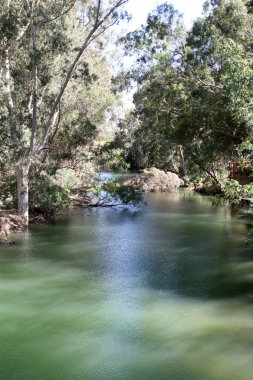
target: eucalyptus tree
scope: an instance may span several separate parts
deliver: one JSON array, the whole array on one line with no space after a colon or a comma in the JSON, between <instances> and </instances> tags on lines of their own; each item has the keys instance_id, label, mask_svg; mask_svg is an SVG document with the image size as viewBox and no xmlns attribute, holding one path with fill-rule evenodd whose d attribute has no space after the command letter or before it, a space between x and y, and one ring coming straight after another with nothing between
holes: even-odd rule
<instances>
[{"instance_id":1,"label":"eucalyptus tree","mask_svg":"<svg viewBox=\"0 0 253 380\"><path fill-rule=\"evenodd\" d=\"M136 114L142 122L136 133L136 140L133 146L139 144L139 149L146 158L142 161L149 164L176 171L178 167L183 174L184 170L183 155L192 164L195 172L197 165L200 171L207 173L212 179L223 190L223 185L216 174L222 169L225 169L234 151L238 150L241 144L248 140L252 141L252 77L253 77L252 38L253 38L252 30L253 30L252 5L251 2L240 0L212 0L205 3L204 16L195 22L185 41L182 29L176 29L176 38L170 26L175 25L175 13L174 13L174 24L167 21L163 28L159 29L160 24L163 25L164 16L169 14L165 11L171 7L165 5L148 20L147 26L129 36L126 43L127 48L132 45L136 53L139 50L138 67L132 72L138 83L135 97ZM146 41L152 42L146 47Z\"/></svg>"},{"instance_id":2,"label":"eucalyptus tree","mask_svg":"<svg viewBox=\"0 0 253 380\"><path fill-rule=\"evenodd\" d=\"M18 209L21 215L25 217L28 223L29 197L29 174L31 165L40 160L47 147L49 139L53 136L58 125L61 110L67 95L71 94L68 90L74 88L73 83L75 75L86 79L90 75L87 71L87 63L82 59L88 50L110 27L118 22L123 15L122 7L128 0L4 0L0 0L0 17L0 76L1 118L5 131L3 145L8 145L8 150L16 164L18 196ZM74 38L78 29L78 38ZM68 32L72 29L72 34Z\"/></svg>"},{"instance_id":3,"label":"eucalyptus tree","mask_svg":"<svg viewBox=\"0 0 253 380\"><path fill-rule=\"evenodd\" d=\"M76 173L81 174L87 165L87 161L93 156L94 139L98 137L98 131L107 119L108 115L118 102L117 96L111 92L112 75L110 66L100 47L98 49L88 48L73 77L69 83L67 91L61 101L57 123L47 142L47 148L44 152L41 162L37 167L37 171L48 172L52 174L55 170L63 168L70 168L75 169Z\"/></svg>"},{"instance_id":4,"label":"eucalyptus tree","mask_svg":"<svg viewBox=\"0 0 253 380\"><path fill-rule=\"evenodd\" d=\"M252 80L253 74L252 47L252 31L253 21L252 16L248 11L247 2L239 0L219 0L205 3L205 17L196 21L188 35L185 47L185 58L183 63L185 70L186 82L188 82L188 107L181 114L178 120L178 135L184 143L186 151L193 163L198 165L204 171L224 190L224 186L215 174L222 169L225 175L231 156L241 143L252 136Z\"/></svg>"},{"instance_id":5,"label":"eucalyptus tree","mask_svg":"<svg viewBox=\"0 0 253 380\"><path fill-rule=\"evenodd\" d=\"M131 54L136 57L136 61L130 72L126 76L134 79L137 84L137 90L134 96L135 111L135 115L139 120L140 125L136 131L134 137L133 145L129 155L133 164L136 168L140 168L146 165L153 165L165 169L176 170L176 166L173 157L180 152L180 148L175 145L172 137L174 128L174 122L179 108L179 104L183 101L183 86L178 86L178 77L181 75L180 70L180 65L185 37L185 31L183 25L182 18L178 11L171 5L164 3L148 16L147 23L141 29L129 34L123 39L127 54Z\"/></svg>"}]
</instances>

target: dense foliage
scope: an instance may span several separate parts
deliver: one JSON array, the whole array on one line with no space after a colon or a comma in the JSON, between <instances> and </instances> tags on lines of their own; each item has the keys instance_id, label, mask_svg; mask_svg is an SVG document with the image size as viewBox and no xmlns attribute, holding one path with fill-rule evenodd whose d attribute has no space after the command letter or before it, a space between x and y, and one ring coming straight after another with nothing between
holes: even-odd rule
<instances>
[{"instance_id":1,"label":"dense foliage","mask_svg":"<svg viewBox=\"0 0 253 380\"><path fill-rule=\"evenodd\" d=\"M107 30L124 16L120 8L127 0L42 0L14 0L10 1L0 0L0 132L2 137L0 146L2 177L16 174L18 188L17 199L19 212L28 219L28 207L30 202L28 196L30 180L41 173L43 178L69 163L82 170L82 164L87 157L87 153L84 148L91 144L96 134L96 127L104 121L107 110L117 101L111 90L111 73L103 51L103 38ZM41 192L40 180L37 180L38 189L33 187L29 190ZM46 193L43 189L41 197Z\"/></svg>"},{"instance_id":2,"label":"dense foliage","mask_svg":"<svg viewBox=\"0 0 253 380\"><path fill-rule=\"evenodd\" d=\"M253 28L252 5L245 0L219 0L205 2L204 16L196 21L189 33L184 30L180 16L173 7L165 3L149 16L146 26L136 32L130 33L124 39L127 54L131 53L137 59L131 71L123 74L129 84L128 78L134 78L138 85L134 97L135 109L132 115L136 123L128 123L126 128L131 130L131 146L128 150L129 161L134 169L141 169L147 166L153 166L178 173L183 177L188 176L194 184L202 182L213 192L220 192L232 201L238 202L243 198L251 198L253 193L250 183L253 163L252 146L252 96L253 60L252 56Z\"/></svg>"}]
</instances>

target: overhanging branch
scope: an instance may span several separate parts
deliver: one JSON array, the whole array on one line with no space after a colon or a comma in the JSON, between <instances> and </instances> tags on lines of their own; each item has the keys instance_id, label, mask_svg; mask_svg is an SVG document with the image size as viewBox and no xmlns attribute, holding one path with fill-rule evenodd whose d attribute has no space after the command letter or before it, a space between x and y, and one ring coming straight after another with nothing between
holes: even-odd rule
<instances>
[{"instance_id":1,"label":"overhanging branch","mask_svg":"<svg viewBox=\"0 0 253 380\"><path fill-rule=\"evenodd\" d=\"M97 6L97 10L94 24L92 28L85 39L83 44L80 49L75 58L66 75L65 79L57 96L53 104L49 115L46 123L45 130L41 143L35 153L38 154L44 149L54 118L56 111L64 93L69 82L84 51L89 46L91 42L106 30L106 27L99 31L99 29L108 19L114 12L118 8L129 1L127 0L121 0L117 1L115 5L105 14L103 18L99 20L99 18L101 7L101 0L98 0Z\"/></svg>"}]
</instances>

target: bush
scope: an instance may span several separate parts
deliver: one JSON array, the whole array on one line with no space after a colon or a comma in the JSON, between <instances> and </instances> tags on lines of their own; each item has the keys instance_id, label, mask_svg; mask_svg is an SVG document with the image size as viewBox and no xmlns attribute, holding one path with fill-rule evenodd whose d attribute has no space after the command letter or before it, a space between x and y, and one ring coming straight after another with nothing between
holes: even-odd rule
<instances>
[{"instance_id":1,"label":"bush","mask_svg":"<svg viewBox=\"0 0 253 380\"><path fill-rule=\"evenodd\" d=\"M70 190L74 188L78 183L78 179L74 170L72 169L58 169L55 174L54 178L57 184L64 189Z\"/></svg>"},{"instance_id":2,"label":"bush","mask_svg":"<svg viewBox=\"0 0 253 380\"><path fill-rule=\"evenodd\" d=\"M35 212L48 213L50 214L55 212L56 210L68 207L70 204L70 191L60 186L53 181L52 178L42 175L44 176L34 176L31 181L30 188L30 209Z\"/></svg>"},{"instance_id":3,"label":"bush","mask_svg":"<svg viewBox=\"0 0 253 380\"><path fill-rule=\"evenodd\" d=\"M0 207L4 209L6 208L9 209L14 208L17 202L17 190L16 179L14 175L9 173L7 173L1 178L0 185L1 190L0 195Z\"/></svg>"},{"instance_id":4,"label":"bush","mask_svg":"<svg viewBox=\"0 0 253 380\"><path fill-rule=\"evenodd\" d=\"M236 180L232 179L232 180L227 181L226 186L225 184L223 198L225 204L235 206L241 206L251 199L253 199L253 184L250 184L242 185Z\"/></svg>"}]
</instances>

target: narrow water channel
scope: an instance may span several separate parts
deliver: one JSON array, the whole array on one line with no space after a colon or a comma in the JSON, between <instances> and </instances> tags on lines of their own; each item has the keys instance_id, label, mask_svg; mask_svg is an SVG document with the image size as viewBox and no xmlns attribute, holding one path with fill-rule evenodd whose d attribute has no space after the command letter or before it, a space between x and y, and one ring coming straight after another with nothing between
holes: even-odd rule
<instances>
[{"instance_id":1,"label":"narrow water channel","mask_svg":"<svg viewBox=\"0 0 253 380\"><path fill-rule=\"evenodd\" d=\"M52 225L32 226L29 232L14 236L15 245L0 248L0 380L77 380L249 380L253 378L253 247L244 243L247 236L247 222L231 217L229 210L215 208L209 199L188 193L180 192L171 194L151 194L147 196L147 206L142 209L88 209L75 211L66 221Z\"/></svg>"}]
</instances>

